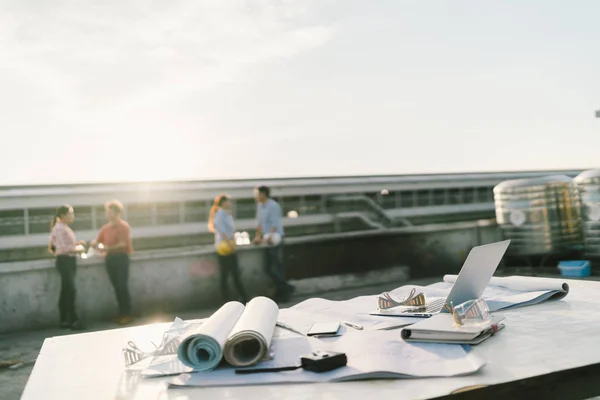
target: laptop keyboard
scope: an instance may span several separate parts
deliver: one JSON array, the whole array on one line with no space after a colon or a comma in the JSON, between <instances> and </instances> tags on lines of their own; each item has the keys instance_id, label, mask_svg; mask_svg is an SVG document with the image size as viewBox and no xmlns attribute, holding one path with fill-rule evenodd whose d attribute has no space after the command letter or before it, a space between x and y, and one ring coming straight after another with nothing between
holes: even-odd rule
<instances>
[{"instance_id":1,"label":"laptop keyboard","mask_svg":"<svg viewBox=\"0 0 600 400\"><path fill-rule=\"evenodd\" d=\"M446 300L445 298L437 298L430 301L427 304L426 312L429 313L436 313L440 312L443 308Z\"/></svg>"}]
</instances>

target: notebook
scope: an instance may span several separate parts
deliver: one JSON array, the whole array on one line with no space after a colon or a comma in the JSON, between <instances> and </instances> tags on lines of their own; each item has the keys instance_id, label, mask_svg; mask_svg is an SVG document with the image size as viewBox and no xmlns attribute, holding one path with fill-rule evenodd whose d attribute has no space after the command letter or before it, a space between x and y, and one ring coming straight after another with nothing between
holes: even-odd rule
<instances>
[{"instance_id":1,"label":"notebook","mask_svg":"<svg viewBox=\"0 0 600 400\"><path fill-rule=\"evenodd\" d=\"M455 326L452 315L445 313L436 315L416 323L402 330L401 335L404 340L410 342L426 342L443 343L466 344L476 345L482 342L500 330L504 328L502 321L504 317L498 316L494 316L489 324L476 326Z\"/></svg>"}]
</instances>

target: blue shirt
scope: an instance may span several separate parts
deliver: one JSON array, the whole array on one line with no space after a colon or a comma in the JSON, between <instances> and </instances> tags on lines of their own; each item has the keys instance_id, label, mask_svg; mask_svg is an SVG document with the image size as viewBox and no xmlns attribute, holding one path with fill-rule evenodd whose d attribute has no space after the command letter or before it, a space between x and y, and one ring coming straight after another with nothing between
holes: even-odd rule
<instances>
[{"instance_id":1,"label":"blue shirt","mask_svg":"<svg viewBox=\"0 0 600 400\"><path fill-rule=\"evenodd\" d=\"M215 230L215 245L217 245L223 241L224 239L222 234L225 234L230 240L234 239L235 228L233 218L229 213L222 209L220 209L215 213L213 222Z\"/></svg>"},{"instance_id":2,"label":"blue shirt","mask_svg":"<svg viewBox=\"0 0 600 400\"><path fill-rule=\"evenodd\" d=\"M272 199L268 199L264 204L257 204L257 224L261 229L263 235L270 233L272 228L283 237L284 233L282 223L282 211L280 205Z\"/></svg>"}]
</instances>

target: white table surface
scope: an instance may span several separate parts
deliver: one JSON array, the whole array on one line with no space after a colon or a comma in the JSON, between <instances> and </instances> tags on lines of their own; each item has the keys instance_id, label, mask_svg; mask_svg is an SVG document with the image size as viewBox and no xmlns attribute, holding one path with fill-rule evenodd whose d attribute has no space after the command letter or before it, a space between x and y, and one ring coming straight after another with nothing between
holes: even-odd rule
<instances>
[{"instance_id":1,"label":"white table surface","mask_svg":"<svg viewBox=\"0 0 600 400\"><path fill-rule=\"evenodd\" d=\"M600 331L600 283L587 281L568 281L571 292L562 300L501 312L505 316L506 329L472 349L489 362L479 373L464 377L360 381L342 383L175 389L166 387L167 379L142 379L133 372L125 372L121 350L129 339L138 342L150 340L160 341L162 334L171 324L161 324L49 338L44 343L23 395L23 400L56 399L210 399L247 400L271 398L346 400L350 398L369 398L376 391L377 398L410 399L424 399L446 395L458 389L474 385L487 385L508 382L567 369L600 363L600 349L598 335Z\"/></svg>"}]
</instances>

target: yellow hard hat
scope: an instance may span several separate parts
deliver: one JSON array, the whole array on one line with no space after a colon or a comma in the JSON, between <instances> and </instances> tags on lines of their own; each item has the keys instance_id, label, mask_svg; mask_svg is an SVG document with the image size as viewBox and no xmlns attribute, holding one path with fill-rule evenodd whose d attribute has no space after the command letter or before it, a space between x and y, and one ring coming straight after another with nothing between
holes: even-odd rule
<instances>
[{"instance_id":1,"label":"yellow hard hat","mask_svg":"<svg viewBox=\"0 0 600 400\"><path fill-rule=\"evenodd\" d=\"M227 241L221 241L217 246L217 252L218 254L223 256L230 255L233 251L232 247L230 245Z\"/></svg>"}]
</instances>

